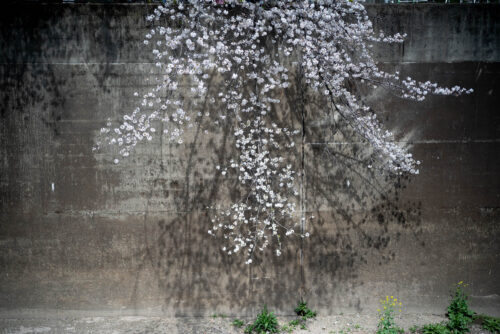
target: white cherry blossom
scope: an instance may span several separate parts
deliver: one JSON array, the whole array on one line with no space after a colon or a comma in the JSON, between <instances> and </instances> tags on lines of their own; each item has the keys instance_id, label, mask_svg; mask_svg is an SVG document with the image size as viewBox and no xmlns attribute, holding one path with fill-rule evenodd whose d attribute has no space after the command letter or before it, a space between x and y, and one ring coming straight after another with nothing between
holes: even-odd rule
<instances>
[{"instance_id":1,"label":"white cherry blossom","mask_svg":"<svg viewBox=\"0 0 500 334\"><path fill-rule=\"evenodd\" d=\"M150 48L158 71L157 86L146 94L133 93L139 100L139 106L117 123L108 122L101 132L104 143L118 146L121 157L127 157L138 143L151 140L158 134L175 143L182 144L184 130L191 127L204 117L210 117L216 125L235 120L237 124L233 129L234 143L239 155L230 158L224 166L215 166L216 171L223 177L235 177L246 192L240 201L236 201L227 207L214 206L213 225L207 233L221 238L223 245L220 249L229 255L244 253L247 264L251 264L254 253L272 247L276 256L280 256L282 238L286 236L308 237L309 233L300 231L306 219L297 207L297 174L289 160L283 153L294 148L296 136L300 131L289 129L272 121L272 105L282 102L273 96L273 92L287 88L291 85L289 71L301 69L306 84L327 98L329 105L324 109L341 116L370 146L379 160L370 162L368 168L382 168L390 172L418 174L418 161L394 140L392 133L384 129L371 108L365 104L356 87L383 87L404 98L422 102L429 94L456 95L473 92L457 86L447 88L428 81L420 82L410 78L400 78L398 72L389 73L379 68L372 52L375 44L401 43L406 38L404 34L387 35L375 30L361 1L319 1L297 0L270 1L263 5L258 1L222 0L188 0L172 2L159 6L147 18L153 28L146 33L143 48ZM191 110L189 103L195 105L205 100L225 106L218 115ZM218 94L209 97L208 80L217 75L222 77ZM163 123L162 131L152 124ZM189 99L184 98L187 91L190 95Z\"/></svg>"}]
</instances>

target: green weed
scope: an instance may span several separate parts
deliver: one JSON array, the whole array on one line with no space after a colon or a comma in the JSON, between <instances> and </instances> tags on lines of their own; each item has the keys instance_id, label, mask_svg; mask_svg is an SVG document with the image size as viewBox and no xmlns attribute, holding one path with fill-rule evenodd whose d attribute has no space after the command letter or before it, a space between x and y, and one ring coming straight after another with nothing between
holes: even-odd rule
<instances>
[{"instance_id":1,"label":"green weed","mask_svg":"<svg viewBox=\"0 0 500 334\"><path fill-rule=\"evenodd\" d=\"M403 329L396 326L394 319L395 308L398 308L400 312L402 310L398 307L401 307L402 303L398 302L397 298L386 296L386 300L379 300L382 308L377 310L381 314L379 322L377 328L377 334L395 334L404 333Z\"/></svg>"},{"instance_id":2,"label":"green weed","mask_svg":"<svg viewBox=\"0 0 500 334\"><path fill-rule=\"evenodd\" d=\"M481 314L476 316L475 315L475 319L480 319L481 321L481 327L486 330L493 333L500 333L500 318L498 318Z\"/></svg>"},{"instance_id":3,"label":"green weed","mask_svg":"<svg viewBox=\"0 0 500 334\"><path fill-rule=\"evenodd\" d=\"M238 319L234 319L232 323L232 325L238 328L239 328L243 327L245 323L242 320Z\"/></svg>"},{"instance_id":4,"label":"green weed","mask_svg":"<svg viewBox=\"0 0 500 334\"><path fill-rule=\"evenodd\" d=\"M304 319L307 319L316 317L317 313L309 308L308 309L307 302L303 301L300 301L298 305L294 310L296 314Z\"/></svg>"},{"instance_id":5,"label":"green weed","mask_svg":"<svg viewBox=\"0 0 500 334\"><path fill-rule=\"evenodd\" d=\"M450 332L454 334L463 333L469 332L469 325L473 320L474 313L469 307L467 301L468 297L464 290L467 285L460 281L457 285L451 302L447 309L448 312L447 315L449 319L447 326Z\"/></svg>"},{"instance_id":6,"label":"green weed","mask_svg":"<svg viewBox=\"0 0 500 334\"><path fill-rule=\"evenodd\" d=\"M279 333L279 328L277 319L273 312L269 312L266 305L261 312L257 317L257 318L253 324L247 326L244 333L251 333L255 332L259 334L264 333Z\"/></svg>"},{"instance_id":7,"label":"green weed","mask_svg":"<svg viewBox=\"0 0 500 334\"><path fill-rule=\"evenodd\" d=\"M448 328L446 323L440 323L436 324L430 324L424 325L421 329L421 333L424 334L448 334L451 332Z\"/></svg>"}]
</instances>

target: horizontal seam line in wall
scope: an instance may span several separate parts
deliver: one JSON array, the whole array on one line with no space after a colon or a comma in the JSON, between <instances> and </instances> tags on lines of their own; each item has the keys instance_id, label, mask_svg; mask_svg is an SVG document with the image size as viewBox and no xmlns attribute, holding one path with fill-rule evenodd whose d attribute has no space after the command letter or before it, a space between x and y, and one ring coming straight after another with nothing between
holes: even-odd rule
<instances>
[{"instance_id":1,"label":"horizontal seam line in wall","mask_svg":"<svg viewBox=\"0 0 500 334\"><path fill-rule=\"evenodd\" d=\"M154 3L132 3L123 1L125 2L103 3L72 3L68 2L62 3L41 3L31 2L6 4L6 6L1 7L28 7L44 6L57 7L78 6L82 7L89 6L105 6L109 7L136 6L158 6L162 4L158 2ZM452 6L449 3L448 6Z\"/></svg>"},{"instance_id":2,"label":"horizontal seam line in wall","mask_svg":"<svg viewBox=\"0 0 500 334\"><path fill-rule=\"evenodd\" d=\"M471 63L493 64L499 63L500 59L496 60L481 60L475 59L473 60L467 59L465 60L443 61L444 60L426 61L380 61L377 63L382 64L396 64L394 65L401 64L450 64Z\"/></svg>"},{"instance_id":3,"label":"horizontal seam line in wall","mask_svg":"<svg viewBox=\"0 0 500 334\"><path fill-rule=\"evenodd\" d=\"M107 63L109 62L20 62L22 63L16 62L12 62L14 63L0 63L0 65L129 65L127 64L136 65L154 65L157 63L155 62L113 62Z\"/></svg>"},{"instance_id":4,"label":"horizontal seam line in wall","mask_svg":"<svg viewBox=\"0 0 500 334\"><path fill-rule=\"evenodd\" d=\"M108 215L113 214L111 215L130 214L146 214L146 212L146 210L140 210L118 211L100 211L96 210L97 211L65 211L57 212L53 211L49 211L44 215L62 215L60 214L68 215L89 216L104 215ZM173 209L171 210L147 210L147 214L156 213L186 213L203 212L214 211L216 210L202 209L191 211L180 211Z\"/></svg>"},{"instance_id":5,"label":"horizontal seam line in wall","mask_svg":"<svg viewBox=\"0 0 500 334\"><path fill-rule=\"evenodd\" d=\"M172 214L176 215L189 214L200 214L208 212L212 212L216 210L203 210L183 211L179 211L172 209L174 210L164 210L150 211L146 212L145 210L141 211L140 210L136 211L116 212L103 212L95 211L86 213L84 212L68 212L64 211L56 213L57 212L49 212L39 215L43 220L43 217L58 216L78 217L91 219L96 218L109 218L109 216L129 216L142 217L147 214L150 217L156 214ZM299 214L302 211L298 211Z\"/></svg>"},{"instance_id":6,"label":"horizontal seam line in wall","mask_svg":"<svg viewBox=\"0 0 500 334\"><path fill-rule=\"evenodd\" d=\"M454 144L483 143L500 143L500 139L486 139L482 140L433 140L411 141L393 141L394 143L415 144L445 144L449 143ZM346 145L359 144L363 144L363 142L314 142L305 144L312 145Z\"/></svg>"},{"instance_id":7,"label":"horizontal seam line in wall","mask_svg":"<svg viewBox=\"0 0 500 334\"><path fill-rule=\"evenodd\" d=\"M29 64L38 65L104 65L112 65L116 66L121 65L147 65L154 65L157 63L155 62L94 62L10 62L6 63L0 63L0 66L5 65L31 65ZM468 59L466 60L444 61L443 60L427 61L380 61L379 64L442 64L471 63L478 63L491 64L500 63L500 59L496 60L486 60L476 59L472 60Z\"/></svg>"},{"instance_id":8,"label":"horizontal seam line in wall","mask_svg":"<svg viewBox=\"0 0 500 334\"><path fill-rule=\"evenodd\" d=\"M182 214L203 213L216 211L215 210L201 209L190 211L178 211L173 209L171 210L158 210L154 211L150 210L146 213L146 210L118 211L97 211L81 212L63 211L59 212L49 211L38 215L40 218L57 215L72 216L90 218L105 218L110 215L114 215L121 216L125 215L142 216L146 214L150 216L154 214L165 214L167 213ZM10 215L8 214L0 214L0 216L7 217Z\"/></svg>"}]
</instances>

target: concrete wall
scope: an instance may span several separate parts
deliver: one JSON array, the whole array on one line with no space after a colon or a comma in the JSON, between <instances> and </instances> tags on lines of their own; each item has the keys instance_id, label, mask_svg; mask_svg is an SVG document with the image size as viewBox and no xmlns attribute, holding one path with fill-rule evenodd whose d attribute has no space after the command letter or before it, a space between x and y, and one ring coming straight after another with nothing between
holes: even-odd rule
<instances>
[{"instance_id":1,"label":"concrete wall","mask_svg":"<svg viewBox=\"0 0 500 334\"><path fill-rule=\"evenodd\" d=\"M257 265L245 267L240 259L223 256L215 240L207 237L209 223L206 205L227 201L231 180L221 180L214 167L225 160L232 150L229 127L211 128L208 135L202 135L199 128L189 132L184 145L168 144L160 138L138 148L131 158L115 166L113 151L91 152L96 136L108 117L116 121L136 106L133 91L146 91L154 82L154 68L140 46L146 23L144 17L153 7L145 5L0 5L0 307L4 311L24 309L49 309L167 315L252 314L264 303L286 315L301 295L323 314L351 311L374 312L380 296L397 295L405 304L405 310L444 313L451 286L462 279L469 283L474 308L498 315L500 303L500 75L500 7L496 5L420 5L368 6L377 27L409 33L404 45L378 50L384 66L423 80L475 88L472 95L457 97L431 97L423 103L405 102L380 89L366 96L380 112L386 126L393 129L423 163L420 176L394 179L374 174L344 158L342 153L356 154L363 148L354 138L339 142L330 137L331 127L338 125L315 107L323 102L298 83L282 94L283 103L276 114L293 127L300 128L305 116L305 141L294 154L304 153L304 190L301 197L307 211L318 217L307 224L312 236L308 241L290 240L281 259L270 256L257 259Z\"/></svg>"}]
</instances>

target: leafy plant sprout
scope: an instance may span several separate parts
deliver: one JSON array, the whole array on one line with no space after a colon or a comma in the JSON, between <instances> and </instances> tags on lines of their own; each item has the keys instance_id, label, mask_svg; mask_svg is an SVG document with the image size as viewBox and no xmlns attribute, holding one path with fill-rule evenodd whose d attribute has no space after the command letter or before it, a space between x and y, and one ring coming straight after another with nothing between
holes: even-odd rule
<instances>
[{"instance_id":1,"label":"leafy plant sprout","mask_svg":"<svg viewBox=\"0 0 500 334\"><path fill-rule=\"evenodd\" d=\"M380 300L381 308L377 309L377 312L380 313L380 319L377 328L377 334L396 334L405 332L401 328L397 327L394 320L394 314L397 309L400 313L402 304L398 299L393 296L386 296L386 298Z\"/></svg>"},{"instance_id":2,"label":"leafy plant sprout","mask_svg":"<svg viewBox=\"0 0 500 334\"><path fill-rule=\"evenodd\" d=\"M492 333L500 333L500 318L484 315L480 315L475 318L477 318L481 320L481 327L485 330L489 331Z\"/></svg>"},{"instance_id":3,"label":"leafy plant sprout","mask_svg":"<svg viewBox=\"0 0 500 334\"><path fill-rule=\"evenodd\" d=\"M243 323L245 322L239 319L234 319L232 323L233 326L239 328L243 327L245 323Z\"/></svg>"},{"instance_id":4,"label":"leafy plant sprout","mask_svg":"<svg viewBox=\"0 0 500 334\"><path fill-rule=\"evenodd\" d=\"M307 302L300 300L296 308L294 310L297 315L305 319L312 318L316 317L317 313L309 308L307 305Z\"/></svg>"},{"instance_id":5,"label":"leafy plant sprout","mask_svg":"<svg viewBox=\"0 0 500 334\"><path fill-rule=\"evenodd\" d=\"M493 333L500 333L500 319L486 315L477 314L468 306L468 296L465 290L468 285L461 281L454 285L454 290L452 293L452 299L449 306L447 308L447 313L448 321L435 324L426 324L419 329L417 326L412 327L413 332L419 330L419 333L428 334L445 334L466 333L470 332L470 325L474 322L479 322L482 328Z\"/></svg>"},{"instance_id":6,"label":"leafy plant sprout","mask_svg":"<svg viewBox=\"0 0 500 334\"><path fill-rule=\"evenodd\" d=\"M464 333L469 332L469 324L473 322L474 316L474 312L469 308L468 303L468 297L464 289L468 286L462 280L456 284L454 293L453 293L451 302L447 309L447 315L449 319L447 326L451 333Z\"/></svg>"},{"instance_id":7,"label":"leafy plant sprout","mask_svg":"<svg viewBox=\"0 0 500 334\"><path fill-rule=\"evenodd\" d=\"M245 329L245 333L256 333L260 334L269 333L279 333L279 328L278 321L276 317L273 312L269 312L265 304L260 314L258 314L256 319L253 324L248 325Z\"/></svg>"},{"instance_id":8,"label":"leafy plant sprout","mask_svg":"<svg viewBox=\"0 0 500 334\"><path fill-rule=\"evenodd\" d=\"M293 235L303 238L310 236L302 227L308 219L302 209L297 207L297 171L293 166L293 157L282 154L293 149L300 130L290 128L272 118L273 106L281 103L276 93L291 86L291 72L301 74L307 86L326 98L325 111L343 120L372 150L368 168L396 174L418 174L419 163L406 148L399 145L391 132L383 129L374 112L365 102L361 89L383 87L403 98L422 102L429 94L456 95L473 92L457 86L447 88L428 81L420 82L409 77L401 78L398 72L389 73L378 67L372 51L375 44L402 43L405 34L388 35L374 28L361 1L319 1L297 0L271 1L211 0L178 0L159 5L147 19L151 24L142 45L152 51L158 72L156 87L143 94L135 93L140 104L115 127L109 119L101 134L96 150L104 144L116 146L122 158L126 158L139 143L150 140L159 134L171 142L183 144L183 132L209 118L214 126L231 126L237 155L229 158L226 164L215 167L222 177L235 177L244 194L230 205L221 209L215 202L209 234L222 238L222 250L229 255L243 252L247 264L252 263L255 252L271 247L276 256L281 256L283 237ZM214 95L209 89L209 81L218 77L218 92ZM206 111L209 104L223 107L211 112ZM202 106L203 111L193 111L195 106Z\"/></svg>"}]
</instances>

